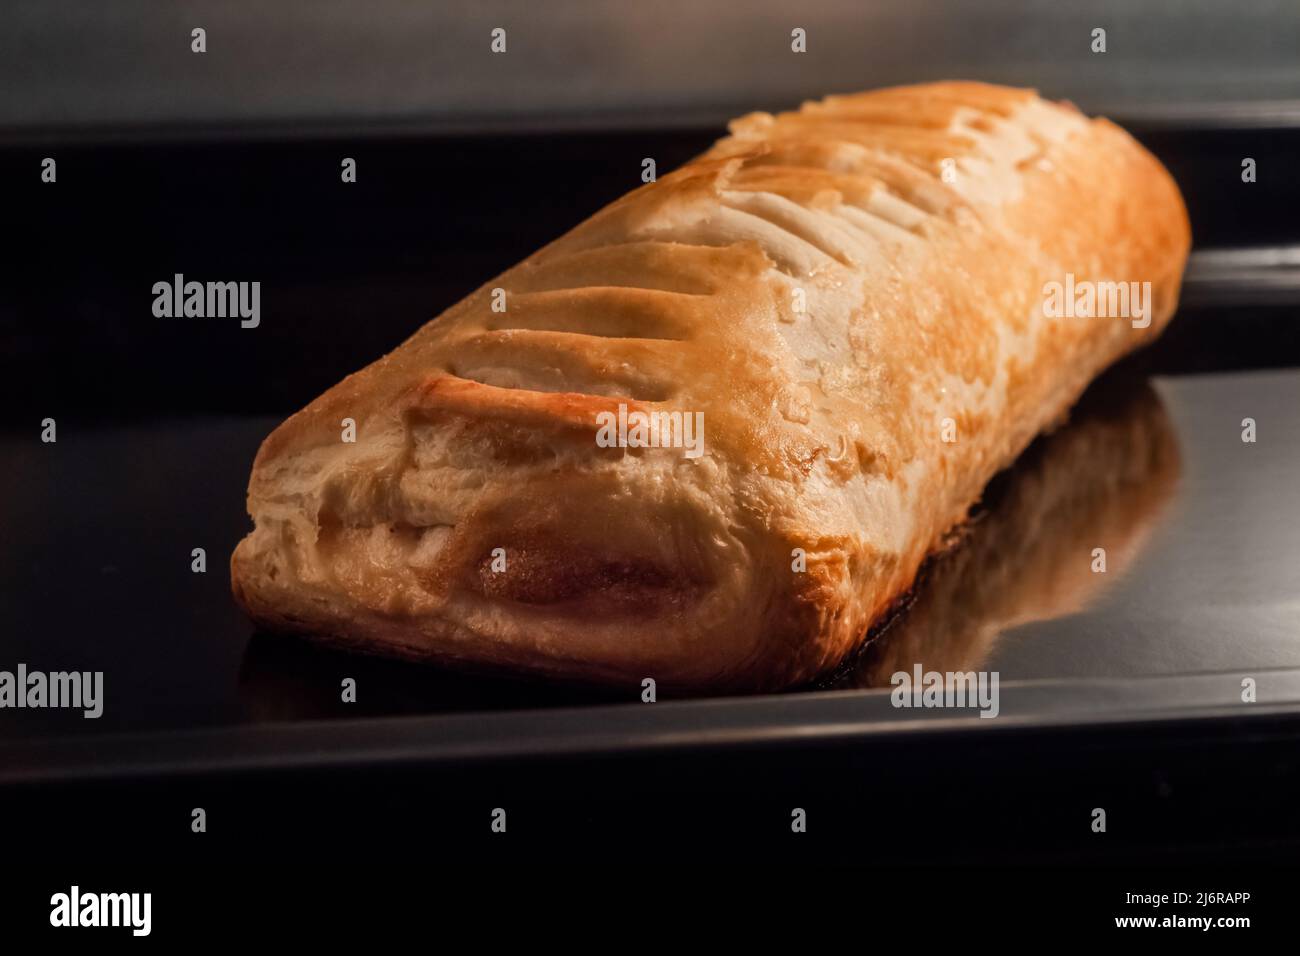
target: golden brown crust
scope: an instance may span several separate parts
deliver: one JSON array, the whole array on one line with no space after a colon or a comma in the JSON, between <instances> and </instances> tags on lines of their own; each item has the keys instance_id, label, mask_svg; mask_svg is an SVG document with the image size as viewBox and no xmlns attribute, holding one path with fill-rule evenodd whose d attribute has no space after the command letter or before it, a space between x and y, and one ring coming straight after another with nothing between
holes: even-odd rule
<instances>
[{"instance_id":1,"label":"golden brown crust","mask_svg":"<svg viewBox=\"0 0 1300 956\"><path fill-rule=\"evenodd\" d=\"M1158 334L1173 313L1190 238L1179 190L1159 163L1116 127L1014 89L946 82L829 99L788 115L747 115L704 157L624 197L450 309L396 351L334 387L270 435L255 461L248 497L256 527L231 560L236 598L261 625L323 635L380 651L458 664L635 684L645 677L682 687L774 687L806 679L839 662L913 579L922 560L966 513L989 478L1064 414L1098 370ZM1150 281L1152 306L1145 328L1122 318L1049 318L1042 313L1046 283ZM627 409L703 415L705 449L598 447L598 414ZM356 420L357 442L341 442L342 419Z\"/></svg>"}]
</instances>

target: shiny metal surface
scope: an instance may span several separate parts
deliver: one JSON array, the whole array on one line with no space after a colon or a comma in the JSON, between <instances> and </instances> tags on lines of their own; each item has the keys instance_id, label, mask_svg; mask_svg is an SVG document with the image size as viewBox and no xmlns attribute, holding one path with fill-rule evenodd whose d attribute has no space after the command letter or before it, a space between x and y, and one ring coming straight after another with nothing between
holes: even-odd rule
<instances>
[{"instance_id":1,"label":"shiny metal surface","mask_svg":"<svg viewBox=\"0 0 1300 956\"><path fill-rule=\"evenodd\" d=\"M992 655L988 666L1003 668L1008 679L1174 674L1300 666L1300 373L1282 372L1193 376L1156 382L1156 389L1167 405L1182 458L1181 476L1166 517L1120 579L1102 591L1084 613L1047 620L1009 632ZM1257 441L1242 442L1244 418L1257 422Z\"/></svg>"},{"instance_id":2,"label":"shiny metal surface","mask_svg":"<svg viewBox=\"0 0 1300 956\"><path fill-rule=\"evenodd\" d=\"M875 686L918 661L935 670L980 668L999 671L1004 680L1151 676L1300 666L1300 373L1286 372L1199 376L1159 380L1153 390L1118 383L1128 394L1090 395L1069 426L1040 442L991 488L993 502L954 551L937 559L917 590L916 602L885 630L846 684ZM1094 548L1106 549L1106 572L1095 571ZM1246 418L1256 422L1256 442L1242 441Z\"/></svg>"},{"instance_id":3,"label":"shiny metal surface","mask_svg":"<svg viewBox=\"0 0 1300 956\"><path fill-rule=\"evenodd\" d=\"M183 0L161 17L149 0L16 0L6 5L5 30L0 32L0 132L8 134L87 129L260 127L360 129L476 127L529 124L544 130L596 123L662 127L690 123L718 124L742 111L793 107L803 98L947 76L1032 86L1096 112L1234 125L1296 123L1300 78L1294 67L1300 8L1282 0L1225 3L1214 0L1096 0L1076 5L1047 0L872 0L819 0L795 5L777 0L751 0L743 5L676 0L644 4L613 0L555 0L530 4L506 0L430 3L333 0ZM207 30L207 53L190 53L190 30ZM507 30L507 53L490 53L491 30ZM806 30L807 53L791 53L791 30ZM1092 51L1092 30L1107 30L1106 52Z\"/></svg>"},{"instance_id":4,"label":"shiny metal surface","mask_svg":"<svg viewBox=\"0 0 1300 956\"><path fill-rule=\"evenodd\" d=\"M1185 277L1182 302L1207 306L1250 303L1258 305L1294 303L1300 294L1300 246L1291 245L1201 250L1192 252Z\"/></svg>"}]
</instances>

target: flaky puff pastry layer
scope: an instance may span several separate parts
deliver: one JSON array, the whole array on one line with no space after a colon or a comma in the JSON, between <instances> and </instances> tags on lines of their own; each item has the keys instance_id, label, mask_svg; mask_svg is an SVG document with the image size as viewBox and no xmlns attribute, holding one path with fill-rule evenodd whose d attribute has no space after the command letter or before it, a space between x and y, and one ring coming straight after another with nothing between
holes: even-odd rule
<instances>
[{"instance_id":1,"label":"flaky puff pastry layer","mask_svg":"<svg viewBox=\"0 0 1300 956\"><path fill-rule=\"evenodd\" d=\"M1118 127L1019 90L955 81L828 98L786 115L746 115L704 156L622 198L426 324L396 351L347 378L280 426L259 450L247 494L255 528L232 557L233 593L256 623L374 652L473 668L682 689L765 689L802 682L841 662L912 582L923 560L966 515L989 479L1064 415L1099 369L1158 334L1174 311L1191 235L1178 187L1158 162ZM691 458L682 447L601 447L599 425L622 404L627 411L703 413L703 454ZM1151 283L1147 317L1045 315L1046 288L1105 282ZM355 420L355 442L342 441L342 420Z\"/></svg>"}]
</instances>

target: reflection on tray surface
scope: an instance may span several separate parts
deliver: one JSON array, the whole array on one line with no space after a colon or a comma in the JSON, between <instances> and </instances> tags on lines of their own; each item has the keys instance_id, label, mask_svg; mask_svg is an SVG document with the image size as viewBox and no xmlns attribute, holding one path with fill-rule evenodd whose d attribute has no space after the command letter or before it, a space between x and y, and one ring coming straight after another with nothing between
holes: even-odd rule
<instances>
[{"instance_id":1,"label":"reflection on tray surface","mask_svg":"<svg viewBox=\"0 0 1300 956\"><path fill-rule=\"evenodd\" d=\"M894 671L977 671L1000 635L1020 624L1079 612L1131 564L1171 499L1181 468L1175 431L1157 394L1146 382L1115 373L1102 378L1072 412L1069 423L1038 441L991 483L968 524L951 534L948 548L926 564L913 591L889 620L876 627L869 642L847 666L817 685L818 689L885 687ZM241 696L259 720L524 708L640 700L641 686L599 690L527 680L475 676L328 649L294 637L257 633L250 642L241 669ZM355 703L342 703L344 679L356 680ZM1094 572L1097 548L1104 549L1106 573Z\"/></svg>"},{"instance_id":2,"label":"reflection on tray surface","mask_svg":"<svg viewBox=\"0 0 1300 956\"><path fill-rule=\"evenodd\" d=\"M1180 474L1180 456L1175 430L1158 395L1146 382L1112 378L1091 389L1071 414L1070 423L1034 443L1013 466L992 481L969 523L953 535L952 547L928 560L910 597L893 617L881 625L856 659L822 687L889 687L891 675L899 671L948 672L979 670L999 636L1020 624L1079 613L1108 585L1113 585L1139 554L1173 494ZM1095 572L1099 557L1095 549L1104 549L1105 573Z\"/></svg>"}]
</instances>

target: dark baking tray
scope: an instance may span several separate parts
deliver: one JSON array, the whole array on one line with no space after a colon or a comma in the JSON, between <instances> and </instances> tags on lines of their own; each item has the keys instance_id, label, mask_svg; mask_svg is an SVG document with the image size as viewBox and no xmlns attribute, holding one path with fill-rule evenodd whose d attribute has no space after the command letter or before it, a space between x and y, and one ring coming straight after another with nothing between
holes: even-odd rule
<instances>
[{"instance_id":1,"label":"dark baking tray","mask_svg":"<svg viewBox=\"0 0 1300 956\"><path fill-rule=\"evenodd\" d=\"M248 526L242 493L256 444L284 414L398 341L422 320L624 189L644 154L671 165L704 147L714 131L537 136L80 145L62 151L59 192L19 191L13 223L30 238L0 296L3 433L0 666L105 671L106 714L95 722L61 711L0 711L0 807L35 822L19 839L46 840L64 812L117 823L93 829L98 841L126 831L154 850L170 846L166 821L198 793L240 824L234 845L309 838L313 825L359 835L389 834L409 809L476 807L505 793L560 843L655 832L666 841L694 834L693 794L749 794L728 831L742 844L763 815L814 802L841 821L839 851L873 852L870 835L851 826L859 803L940 829L952 856L978 852L955 820L982 812L982 839L1003 839L1002 855L1095 853L1057 829L1060 818L1105 796L1145 822L1116 840L1136 853L1293 852L1300 702L1300 331L1291 176L1239 183L1239 156L1271 168L1300 143L1295 129L1187 130L1164 122L1139 131L1175 171L1187 193L1198 243L1180 316L1160 343L1095 384L1066 427L1038 443L993 484L960 542L928 566L907 608L845 669L817 685L775 695L640 704L636 687L601 691L472 677L323 650L300 640L255 633L230 601L225 560ZM161 324L149 317L142 291L174 271L263 279L268 319L252 334L230 326ZM1001 717L894 710L878 684L903 659L999 671ZM339 153L363 155L364 190L339 192ZM1209 801L1233 811L1188 842L1185 832ZM45 148L22 144L0 152L0 165L22 168ZM1260 785L1249 800L1229 786L1239 762ZM1080 572L1100 544L1113 556L1106 576ZM37 421L58 417L59 444L40 444ZM341 678L358 679L357 704L338 701ZM951 782L955 773L987 782L983 797ZM190 573L191 548L207 548L208 573ZM475 837L442 832L446 847L476 848ZM1258 701L1241 702L1242 678L1258 682ZM1258 441L1240 441L1244 417L1257 420ZM503 157L527 155L527 180Z\"/></svg>"}]
</instances>

